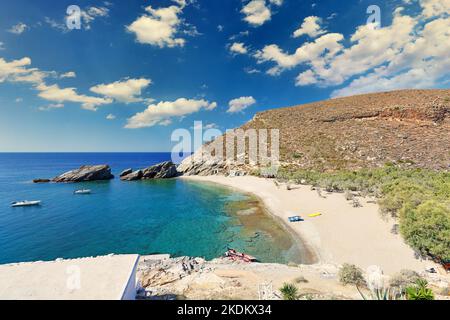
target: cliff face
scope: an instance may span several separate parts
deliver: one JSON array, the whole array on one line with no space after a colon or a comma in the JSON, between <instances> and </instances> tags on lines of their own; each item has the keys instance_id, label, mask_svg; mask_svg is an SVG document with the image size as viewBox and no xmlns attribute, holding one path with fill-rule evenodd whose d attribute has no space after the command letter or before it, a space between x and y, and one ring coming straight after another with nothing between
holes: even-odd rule
<instances>
[{"instance_id":1,"label":"cliff face","mask_svg":"<svg viewBox=\"0 0 450 320\"><path fill-rule=\"evenodd\" d=\"M390 162L399 163L406 166L433 169L449 169L450 163L450 90L405 90L355 96L329 100L286 108L275 109L256 114L252 120L240 128L245 129L280 129L280 158L281 164L302 168L321 170L357 169L365 167L378 167ZM186 159L180 170L189 174L221 172L237 168L232 162L214 163L213 159L209 158L205 160ZM252 166L237 166L244 171L250 171ZM211 168L210 163L214 164L213 169L208 170L204 168Z\"/></svg>"}]
</instances>

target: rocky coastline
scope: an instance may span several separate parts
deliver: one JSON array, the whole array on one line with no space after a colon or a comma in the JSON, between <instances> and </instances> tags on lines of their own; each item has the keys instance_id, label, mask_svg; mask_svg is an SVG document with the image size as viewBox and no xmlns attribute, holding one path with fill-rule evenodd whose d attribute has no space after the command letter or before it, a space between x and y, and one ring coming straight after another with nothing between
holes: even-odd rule
<instances>
[{"instance_id":1,"label":"rocky coastline","mask_svg":"<svg viewBox=\"0 0 450 320\"><path fill-rule=\"evenodd\" d=\"M98 181L105 181L114 179L114 175L111 173L111 169L109 165L84 165L77 169L71 170L60 175L52 179L42 178L33 179L33 183L47 183L51 182L58 183L72 183ZM167 179L179 176L181 173L177 171L177 166L169 160L146 168L134 171L130 168L123 171L120 175L120 179L123 181L130 181L156 179Z\"/></svg>"}]
</instances>

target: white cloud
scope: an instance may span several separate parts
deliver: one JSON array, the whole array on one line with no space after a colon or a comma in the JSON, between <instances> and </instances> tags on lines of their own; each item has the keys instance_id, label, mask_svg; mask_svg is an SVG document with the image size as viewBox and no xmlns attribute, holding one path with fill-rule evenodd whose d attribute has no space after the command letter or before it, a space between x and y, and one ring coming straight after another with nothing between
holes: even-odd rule
<instances>
[{"instance_id":1,"label":"white cloud","mask_svg":"<svg viewBox=\"0 0 450 320\"><path fill-rule=\"evenodd\" d=\"M275 5L280 6L283 4L283 0L269 0L270 3Z\"/></svg>"},{"instance_id":2,"label":"white cloud","mask_svg":"<svg viewBox=\"0 0 450 320\"><path fill-rule=\"evenodd\" d=\"M67 102L80 103L83 109L92 111L96 111L99 106L112 103L114 101L109 98L105 98L90 96L85 95L77 93L75 88L60 88L57 84L51 85L47 85L43 83L35 87L39 92L38 96L46 100L60 103Z\"/></svg>"},{"instance_id":3,"label":"white cloud","mask_svg":"<svg viewBox=\"0 0 450 320\"><path fill-rule=\"evenodd\" d=\"M208 130L209 129L217 128L218 126L217 124L213 123L208 123L210 124L206 124L204 127L204 129Z\"/></svg>"},{"instance_id":4,"label":"white cloud","mask_svg":"<svg viewBox=\"0 0 450 320\"><path fill-rule=\"evenodd\" d=\"M251 0L242 8L241 13L245 15L244 20L254 27L260 26L271 19L272 14L271 10L273 6L280 6L283 4L283 0Z\"/></svg>"},{"instance_id":5,"label":"white cloud","mask_svg":"<svg viewBox=\"0 0 450 320\"><path fill-rule=\"evenodd\" d=\"M246 47L245 47L244 43L240 43L234 42L229 48L229 49L232 53L245 54L248 52Z\"/></svg>"},{"instance_id":6,"label":"white cloud","mask_svg":"<svg viewBox=\"0 0 450 320\"><path fill-rule=\"evenodd\" d=\"M139 78L141 79L130 79L122 81L118 81L108 84L101 84L90 88L90 91L107 97L112 98L120 102L129 103L142 101L142 98L140 96L143 90L151 84L151 80L149 79Z\"/></svg>"},{"instance_id":7,"label":"white cloud","mask_svg":"<svg viewBox=\"0 0 450 320\"><path fill-rule=\"evenodd\" d=\"M51 104L47 106L41 107L38 108L39 111L51 111L51 110L64 108L64 104L60 103L56 103L58 104Z\"/></svg>"},{"instance_id":8,"label":"white cloud","mask_svg":"<svg viewBox=\"0 0 450 320\"><path fill-rule=\"evenodd\" d=\"M112 5L107 1L103 2L104 6L89 6L82 9L80 14L81 20L81 27L86 30L90 30L94 21L98 18L105 18L109 16L110 9L107 7ZM49 26L64 33L71 31L71 30L67 28L66 17L56 20L45 16L44 20Z\"/></svg>"},{"instance_id":9,"label":"white cloud","mask_svg":"<svg viewBox=\"0 0 450 320\"><path fill-rule=\"evenodd\" d=\"M294 39L303 35L307 35L312 38L314 38L327 32L325 31L327 30L323 30L320 25L322 23L322 19L316 16L310 16L305 18L300 28L296 30L293 34Z\"/></svg>"},{"instance_id":10,"label":"white cloud","mask_svg":"<svg viewBox=\"0 0 450 320\"><path fill-rule=\"evenodd\" d=\"M1 58L0 59L0 83L5 81L17 83L27 83L32 85L38 92L38 96L43 99L61 104L65 102L69 102L80 103L83 109L95 111L98 106L112 103L114 101L109 98L90 96L76 93L76 88L60 88L58 84L48 85L46 83L46 78L50 77L57 78L57 73L53 71L43 71L36 68L28 68L31 64L31 58L25 57L21 59L8 62ZM53 107L57 105L56 103Z\"/></svg>"},{"instance_id":11,"label":"white cloud","mask_svg":"<svg viewBox=\"0 0 450 320\"><path fill-rule=\"evenodd\" d=\"M334 91L331 96L340 96L397 89L410 88L431 88L437 86L441 80L449 79L448 72L450 68L450 56L448 53L450 49L450 18L438 18L424 25L423 29L419 31L414 40L404 45L401 51L395 54L395 56L389 59L389 63L376 68L367 74L362 75L358 78L353 80L345 87Z\"/></svg>"},{"instance_id":12,"label":"white cloud","mask_svg":"<svg viewBox=\"0 0 450 320\"><path fill-rule=\"evenodd\" d=\"M67 28L67 26L65 22L59 22L55 20L45 16L44 21L51 27L64 33L71 31Z\"/></svg>"},{"instance_id":13,"label":"white cloud","mask_svg":"<svg viewBox=\"0 0 450 320\"><path fill-rule=\"evenodd\" d=\"M25 24L21 22L19 22L19 23L11 27L8 31L8 32L19 35L26 31L28 28L29 27Z\"/></svg>"},{"instance_id":14,"label":"white cloud","mask_svg":"<svg viewBox=\"0 0 450 320\"><path fill-rule=\"evenodd\" d=\"M106 117L107 120L115 120L116 118L116 116L112 114L108 114Z\"/></svg>"},{"instance_id":15,"label":"white cloud","mask_svg":"<svg viewBox=\"0 0 450 320\"><path fill-rule=\"evenodd\" d=\"M60 75L60 78L76 78L76 73L72 71L69 72L65 73L64 73Z\"/></svg>"},{"instance_id":16,"label":"white cloud","mask_svg":"<svg viewBox=\"0 0 450 320\"><path fill-rule=\"evenodd\" d=\"M224 30L224 26L222 25L218 25L217 28L218 32L222 32Z\"/></svg>"},{"instance_id":17,"label":"white cloud","mask_svg":"<svg viewBox=\"0 0 450 320\"><path fill-rule=\"evenodd\" d=\"M218 125L214 123L211 123L203 125L203 123L201 122L199 122L192 126L191 129L198 130L203 129L201 130L206 130L211 129L218 128Z\"/></svg>"},{"instance_id":18,"label":"white cloud","mask_svg":"<svg viewBox=\"0 0 450 320\"><path fill-rule=\"evenodd\" d=\"M177 37L182 21L179 16L182 12L183 9L186 4L185 1L176 1L180 6L171 5L173 6L155 9L151 6L145 8L148 14L144 14L125 28L136 35L136 39L139 43L157 46L161 48L166 47L184 46L185 42L185 38Z\"/></svg>"},{"instance_id":19,"label":"white cloud","mask_svg":"<svg viewBox=\"0 0 450 320\"><path fill-rule=\"evenodd\" d=\"M405 15L402 8L394 9L394 16L391 24L377 29L371 24L360 25L351 35L348 42L344 42L344 35L337 33L327 33L322 35L313 42L307 42L303 44L292 54L286 52L274 44L266 46L254 55L258 63L273 62L273 66L267 70L267 74L276 75L286 70L301 66L306 67L305 71L301 72L296 79L296 86L314 85L322 87L337 86L342 85L349 81L345 87L334 90L332 96L337 96L405 88L422 88L435 87L444 81L449 81L450 55L450 19L448 15L450 7L450 1L421 0L420 3L422 11L413 16Z\"/></svg>"},{"instance_id":20,"label":"white cloud","mask_svg":"<svg viewBox=\"0 0 450 320\"><path fill-rule=\"evenodd\" d=\"M242 37L249 36L250 33L247 29L246 31L242 31L236 34L230 36L229 39L231 41L233 41L237 39L238 38Z\"/></svg>"},{"instance_id":21,"label":"white cloud","mask_svg":"<svg viewBox=\"0 0 450 320\"><path fill-rule=\"evenodd\" d=\"M212 110L217 107L217 103L215 102L210 103L209 101L181 98L174 101L164 101L154 104L149 105L147 109L142 112L136 114L127 120L126 128L132 129L150 127L157 125L169 125L174 117L181 117L204 110Z\"/></svg>"},{"instance_id":22,"label":"white cloud","mask_svg":"<svg viewBox=\"0 0 450 320\"><path fill-rule=\"evenodd\" d=\"M23 102L23 98L19 98L21 97L15 99L16 104L17 103L19 103Z\"/></svg>"},{"instance_id":23,"label":"white cloud","mask_svg":"<svg viewBox=\"0 0 450 320\"><path fill-rule=\"evenodd\" d=\"M246 67L248 68L244 68L244 71L248 74L254 74L261 73L261 71L255 68Z\"/></svg>"},{"instance_id":24,"label":"white cloud","mask_svg":"<svg viewBox=\"0 0 450 320\"><path fill-rule=\"evenodd\" d=\"M339 42L343 39L343 35L336 33L328 33L314 40L314 42L307 42L297 49L294 54L288 54L282 51L278 46L273 44L265 47L254 55L260 64L261 63L270 61L275 62L276 66L268 70L267 73L271 75L279 75L283 70L290 69L302 63L310 62L318 65L330 60L333 57L342 49L342 45Z\"/></svg>"},{"instance_id":25,"label":"white cloud","mask_svg":"<svg viewBox=\"0 0 450 320\"><path fill-rule=\"evenodd\" d=\"M0 42L0 50L5 50L4 43L2 42Z\"/></svg>"},{"instance_id":26,"label":"white cloud","mask_svg":"<svg viewBox=\"0 0 450 320\"><path fill-rule=\"evenodd\" d=\"M89 30L91 29L91 25L97 17L108 17L109 15L109 9L106 7L99 7L91 6L86 8L86 9L81 11L82 25L84 29Z\"/></svg>"},{"instance_id":27,"label":"white cloud","mask_svg":"<svg viewBox=\"0 0 450 320\"><path fill-rule=\"evenodd\" d=\"M47 72L34 68L31 69L27 69L27 72L25 73L16 74L8 79L12 82L18 82L34 84L39 84L44 82L45 78L56 73L52 72Z\"/></svg>"},{"instance_id":28,"label":"white cloud","mask_svg":"<svg viewBox=\"0 0 450 320\"><path fill-rule=\"evenodd\" d=\"M252 0L242 8L241 13L245 14L244 20L253 26L261 26L267 21L271 19L271 13L270 9L266 5L266 0Z\"/></svg>"},{"instance_id":29,"label":"white cloud","mask_svg":"<svg viewBox=\"0 0 450 320\"><path fill-rule=\"evenodd\" d=\"M246 97L242 97L234 99L229 102L229 109L226 111L229 113L233 113L240 112L252 105L256 103L256 101L252 96L248 96Z\"/></svg>"},{"instance_id":30,"label":"white cloud","mask_svg":"<svg viewBox=\"0 0 450 320\"><path fill-rule=\"evenodd\" d=\"M25 68L31 64L31 59L27 57L26 57L19 60L14 60L10 62L5 61L3 58L0 58L0 83L3 82L12 76L25 74L30 72Z\"/></svg>"},{"instance_id":31,"label":"white cloud","mask_svg":"<svg viewBox=\"0 0 450 320\"><path fill-rule=\"evenodd\" d=\"M428 18L440 16L447 15L450 13L450 1L448 0L421 0L420 5L423 9L422 13L424 17Z\"/></svg>"}]
</instances>

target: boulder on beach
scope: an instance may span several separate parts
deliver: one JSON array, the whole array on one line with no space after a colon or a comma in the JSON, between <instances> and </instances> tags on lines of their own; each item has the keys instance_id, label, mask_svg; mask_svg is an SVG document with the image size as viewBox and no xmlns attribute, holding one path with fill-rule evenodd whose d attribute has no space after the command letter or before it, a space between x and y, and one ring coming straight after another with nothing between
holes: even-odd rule
<instances>
[{"instance_id":1,"label":"boulder on beach","mask_svg":"<svg viewBox=\"0 0 450 320\"><path fill-rule=\"evenodd\" d=\"M52 181L55 182L79 182L94 181L109 180L115 178L111 173L111 168L107 165L86 165L81 167L78 169L72 170L54 178Z\"/></svg>"},{"instance_id":2,"label":"boulder on beach","mask_svg":"<svg viewBox=\"0 0 450 320\"><path fill-rule=\"evenodd\" d=\"M167 162L160 163L142 170L131 172L123 176L121 176L121 180L128 181L140 180L157 179L164 179L171 178L175 177L179 175L175 164L170 161L165 161Z\"/></svg>"}]
</instances>

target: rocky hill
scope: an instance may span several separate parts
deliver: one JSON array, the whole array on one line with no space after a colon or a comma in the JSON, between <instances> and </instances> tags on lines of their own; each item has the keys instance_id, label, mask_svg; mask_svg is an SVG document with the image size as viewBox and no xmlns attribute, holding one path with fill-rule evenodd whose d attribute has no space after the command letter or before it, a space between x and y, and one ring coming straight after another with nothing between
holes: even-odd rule
<instances>
[{"instance_id":1,"label":"rocky hill","mask_svg":"<svg viewBox=\"0 0 450 320\"><path fill-rule=\"evenodd\" d=\"M342 169L352 169L380 167L388 163L395 163L410 167L416 167L432 169L450 169L450 89L439 90L405 90L345 97L291 107L274 109L256 114L252 120L240 128L245 129L280 129L280 159L282 164L300 168L330 171ZM188 159L180 167L180 171L189 174L205 174L236 169L232 162L216 162L210 159L194 162ZM239 168L247 171L252 170L251 166L246 165Z\"/></svg>"}]
</instances>

